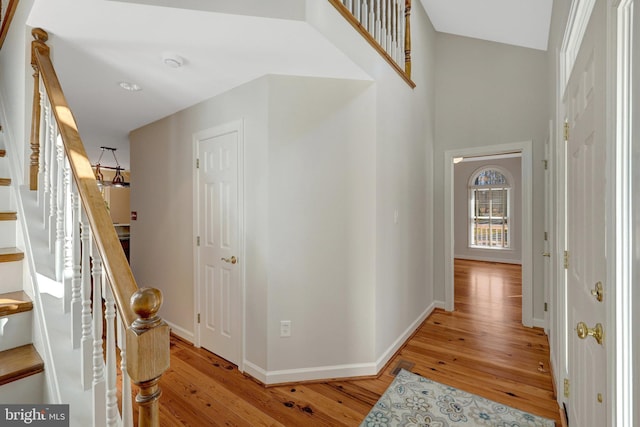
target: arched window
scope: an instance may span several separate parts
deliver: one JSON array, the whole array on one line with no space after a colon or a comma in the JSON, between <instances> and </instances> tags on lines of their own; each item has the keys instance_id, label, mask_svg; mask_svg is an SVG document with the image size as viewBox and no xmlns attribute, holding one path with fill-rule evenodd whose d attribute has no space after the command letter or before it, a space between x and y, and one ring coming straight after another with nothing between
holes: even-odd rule
<instances>
[{"instance_id":1,"label":"arched window","mask_svg":"<svg viewBox=\"0 0 640 427\"><path fill-rule=\"evenodd\" d=\"M469 246L478 248L503 249L510 247L510 235L509 231L510 221L510 185L507 172L496 166L485 166L475 172L469 181Z\"/></svg>"}]
</instances>

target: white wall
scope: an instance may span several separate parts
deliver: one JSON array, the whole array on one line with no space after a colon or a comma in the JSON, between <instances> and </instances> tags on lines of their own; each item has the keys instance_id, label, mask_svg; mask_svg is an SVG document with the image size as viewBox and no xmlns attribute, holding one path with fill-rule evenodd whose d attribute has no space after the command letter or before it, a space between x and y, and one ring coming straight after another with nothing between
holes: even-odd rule
<instances>
[{"instance_id":1,"label":"white wall","mask_svg":"<svg viewBox=\"0 0 640 427\"><path fill-rule=\"evenodd\" d=\"M31 116L33 93L33 71L30 65L31 58L30 45L32 38L30 28L25 27L25 22L33 4L33 0L19 1L9 32L0 51L0 100L2 115L0 119L7 142L15 145L17 160L13 163L22 169L16 172L20 179L19 184L28 182L29 170L28 166L31 149L29 144Z\"/></svg>"},{"instance_id":2,"label":"white wall","mask_svg":"<svg viewBox=\"0 0 640 427\"><path fill-rule=\"evenodd\" d=\"M412 42L412 78L417 87L412 90L384 63L363 38L359 36L345 20L328 21L325 17L339 14L328 2L307 0L307 19L312 24L375 79L378 103L376 109L376 136L377 140L376 161L376 238L375 355L379 365L389 358L400 343L433 306L433 220L432 216L433 196L433 155L435 112L435 47L436 34L421 4L414 1L411 16ZM397 210L398 222L393 221Z\"/></svg>"},{"instance_id":3,"label":"white wall","mask_svg":"<svg viewBox=\"0 0 640 427\"><path fill-rule=\"evenodd\" d=\"M521 166L521 158L513 158L489 160L467 161L454 165L454 231L455 237L454 253L456 258L515 263L521 263L522 225L521 219L522 215ZM471 176L480 168L488 166L499 166L510 173L510 213L509 230L511 242L510 249L485 249L469 247L469 192L468 187Z\"/></svg>"},{"instance_id":4,"label":"white wall","mask_svg":"<svg viewBox=\"0 0 640 427\"><path fill-rule=\"evenodd\" d=\"M160 314L178 328L178 333L193 340L195 318L193 285L194 275L193 207L193 133L241 118L244 118L246 187L246 258L251 261L246 270L247 293L246 308L246 357L261 366L266 366L266 336L267 294L265 249L267 244L267 234L268 166L266 162L268 145L267 102L268 85L267 78L262 78L130 133L132 171L131 210L138 212L138 220L131 222L131 266L139 285L156 287L164 293L164 303Z\"/></svg>"},{"instance_id":5,"label":"white wall","mask_svg":"<svg viewBox=\"0 0 640 427\"><path fill-rule=\"evenodd\" d=\"M187 335L194 335L193 276L191 134L242 117L245 129L246 289L246 363L267 383L332 376L374 374L432 307L431 177L434 112L434 74L435 33L421 5L414 8L414 80L418 87L411 89L337 13L328 2L307 2L308 19L332 37L345 33L336 41L376 82L282 76L267 76L130 133L133 190L130 202L139 219L131 224L131 263L139 283L160 288L166 297L161 315ZM284 339L279 337L279 320L292 320L292 337Z\"/></svg>"},{"instance_id":6,"label":"white wall","mask_svg":"<svg viewBox=\"0 0 640 427\"><path fill-rule=\"evenodd\" d=\"M436 131L434 155L434 240L437 244L434 251L434 266L435 299L441 301L445 300L444 277L444 175L443 166L444 152L451 149L476 147L533 141L533 252L534 256L533 273L533 317L541 320L544 316L543 260L541 254L543 249L544 215L544 177L542 164L549 112L548 107L548 90L547 57L545 52L439 33L436 40Z\"/></svg>"}]
</instances>

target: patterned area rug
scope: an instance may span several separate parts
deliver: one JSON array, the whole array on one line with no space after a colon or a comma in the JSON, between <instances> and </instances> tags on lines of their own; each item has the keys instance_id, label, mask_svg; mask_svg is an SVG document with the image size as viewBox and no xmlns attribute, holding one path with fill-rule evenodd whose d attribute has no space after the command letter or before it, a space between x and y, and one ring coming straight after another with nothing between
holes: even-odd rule
<instances>
[{"instance_id":1,"label":"patterned area rug","mask_svg":"<svg viewBox=\"0 0 640 427\"><path fill-rule=\"evenodd\" d=\"M402 369L361 424L361 427L419 426L424 427L474 426L493 427L554 427L556 422L545 418L539 417L427 379Z\"/></svg>"}]
</instances>

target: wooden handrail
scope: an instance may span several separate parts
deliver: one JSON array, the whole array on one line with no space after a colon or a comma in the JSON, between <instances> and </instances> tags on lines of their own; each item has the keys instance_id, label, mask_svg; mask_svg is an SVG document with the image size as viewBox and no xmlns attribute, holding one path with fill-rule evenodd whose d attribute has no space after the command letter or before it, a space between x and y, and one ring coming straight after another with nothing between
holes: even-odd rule
<instances>
[{"instance_id":1,"label":"wooden handrail","mask_svg":"<svg viewBox=\"0 0 640 427\"><path fill-rule=\"evenodd\" d=\"M127 363L129 375L140 390L137 400L141 406L138 426L159 426L158 401L160 394L157 384L160 377L169 366L169 326L157 316L162 300L160 291L149 288L139 289L136 283L98 186L75 121L50 58L49 48L46 44L49 35L43 29L37 28L32 31L32 65L34 69L34 102L31 147L39 150L40 109L35 104L40 104L39 82L41 78L50 102L81 202L85 212L113 294L118 312L127 330ZM37 166L29 172L32 179L37 180ZM32 181L29 188L38 188ZM35 151L30 158L38 158Z\"/></svg>"},{"instance_id":2,"label":"wooden handrail","mask_svg":"<svg viewBox=\"0 0 640 427\"><path fill-rule=\"evenodd\" d=\"M8 3L4 2L0 0L0 48L1 48L8 33L9 28L17 7L18 0L9 0ZM5 5L6 3L6 7L2 7Z\"/></svg>"}]
</instances>

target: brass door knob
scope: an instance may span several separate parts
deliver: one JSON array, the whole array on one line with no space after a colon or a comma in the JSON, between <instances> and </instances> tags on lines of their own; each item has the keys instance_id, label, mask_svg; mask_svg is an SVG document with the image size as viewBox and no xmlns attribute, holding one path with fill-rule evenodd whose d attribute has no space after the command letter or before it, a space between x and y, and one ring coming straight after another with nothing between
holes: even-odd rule
<instances>
[{"instance_id":1,"label":"brass door knob","mask_svg":"<svg viewBox=\"0 0 640 427\"><path fill-rule=\"evenodd\" d=\"M237 258L234 256L229 257L231 258L226 258L222 257L221 260L227 262L227 263L236 264L237 262Z\"/></svg>"},{"instance_id":2,"label":"brass door knob","mask_svg":"<svg viewBox=\"0 0 640 427\"><path fill-rule=\"evenodd\" d=\"M592 291L591 289L591 294L596 297L596 298L600 303L601 301L602 303L604 294L602 282L598 281L595 286L595 287Z\"/></svg>"},{"instance_id":3,"label":"brass door knob","mask_svg":"<svg viewBox=\"0 0 640 427\"><path fill-rule=\"evenodd\" d=\"M603 340L603 326L599 323L596 324L595 328L590 328L583 322L579 322L576 329L578 337L581 339L585 339L588 336L592 336L596 340L598 344L602 344Z\"/></svg>"}]
</instances>

